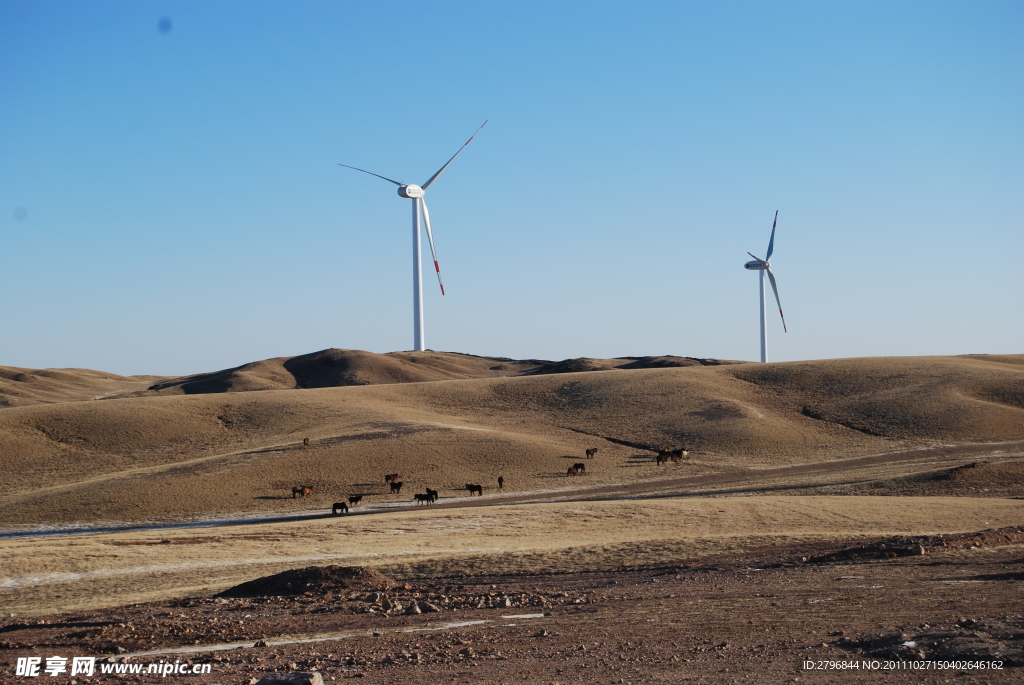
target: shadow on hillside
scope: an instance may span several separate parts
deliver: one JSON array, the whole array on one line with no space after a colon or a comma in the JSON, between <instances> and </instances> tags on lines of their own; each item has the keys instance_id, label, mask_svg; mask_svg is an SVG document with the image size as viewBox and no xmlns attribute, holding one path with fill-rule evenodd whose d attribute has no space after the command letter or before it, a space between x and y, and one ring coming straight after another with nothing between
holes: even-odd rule
<instances>
[{"instance_id":1,"label":"shadow on hillside","mask_svg":"<svg viewBox=\"0 0 1024 685\"><path fill-rule=\"evenodd\" d=\"M656 462L655 458L649 455L643 454L636 454L627 458L627 462L624 464L619 464L619 468L635 468L648 466Z\"/></svg>"}]
</instances>

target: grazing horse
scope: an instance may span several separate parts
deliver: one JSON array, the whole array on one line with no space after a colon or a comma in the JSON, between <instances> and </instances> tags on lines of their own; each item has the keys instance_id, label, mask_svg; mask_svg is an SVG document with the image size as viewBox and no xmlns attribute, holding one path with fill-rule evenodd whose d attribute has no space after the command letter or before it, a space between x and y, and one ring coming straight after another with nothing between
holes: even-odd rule
<instances>
[{"instance_id":1,"label":"grazing horse","mask_svg":"<svg viewBox=\"0 0 1024 685\"><path fill-rule=\"evenodd\" d=\"M293 487L292 492L293 500L298 496L305 497L313 492L313 487Z\"/></svg>"},{"instance_id":2,"label":"grazing horse","mask_svg":"<svg viewBox=\"0 0 1024 685\"><path fill-rule=\"evenodd\" d=\"M303 440L303 445L308 447L309 445L310 447L311 442L309 437L305 437Z\"/></svg>"},{"instance_id":3,"label":"grazing horse","mask_svg":"<svg viewBox=\"0 0 1024 685\"><path fill-rule=\"evenodd\" d=\"M574 476L578 475L578 469L574 466L568 468L566 476Z\"/></svg>"},{"instance_id":4,"label":"grazing horse","mask_svg":"<svg viewBox=\"0 0 1024 685\"><path fill-rule=\"evenodd\" d=\"M431 503L435 502L439 497L439 492L430 488L426 488L426 493L431 499Z\"/></svg>"},{"instance_id":5,"label":"grazing horse","mask_svg":"<svg viewBox=\"0 0 1024 685\"><path fill-rule=\"evenodd\" d=\"M503 476L499 476L497 480L498 482L499 489L503 489L503 486L504 480Z\"/></svg>"},{"instance_id":6,"label":"grazing horse","mask_svg":"<svg viewBox=\"0 0 1024 685\"><path fill-rule=\"evenodd\" d=\"M671 452L666 450L659 450L656 460L659 466L669 461L671 457Z\"/></svg>"},{"instance_id":7,"label":"grazing horse","mask_svg":"<svg viewBox=\"0 0 1024 685\"><path fill-rule=\"evenodd\" d=\"M348 505L344 502L338 502L333 504L332 511L332 515L338 515L339 512L348 513L349 509Z\"/></svg>"},{"instance_id":8,"label":"grazing horse","mask_svg":"<svg viewBox=\"0 0 1024 685\"><path fill-rule=\"evenodd\" d=\"M578 473L585 474L586 470L586 467L584 463L577 463L572 466L577 470Z\"/></svg>"},{"instance_id":9,"label":"grazing horse","mask_svg":"<svg viewBox=\"0 0 1024 685\"><path fill-rule=\"evenodd\" d=\"M589 459L593 458L596 454L598 452L598 448L590 448L586 450L586 458Z\"/></svg>"},{"instance_id":10,"label":"grazing horse","mask_svg":"<svg viewBox=\"0 0 1024 685\"><path fill-rule=\"evenodd\" d=\"M350 505L354 507L359 504L362 498L362 495L352 495L354 496L349 496L348 501Z\"/></svg>"},{"instance_id":11,"label":"grazing horse","mask_svg":"<svg viewBox=\"0 0 1024 685\"><path fill-rule=\"evenodd\" d=\"M418 505L419 504L424 504L424 503L428 505L433 503L433 499L431 495L426 493L422 494L418 493L413 496Z\"/></svg>"},{"instance_id":12,"label":"grazing horse","mask_svg":"<svg viewBox=\"0 0 1024 685\"><path fill-rule=\"evenodd\" d=\"M400 494L401 489L404 483L401 482L390 482L390 490L391 494Z\"/></svg>"},{"instance_id":13,"label":"grazing horse","mask_svg":"<svg viewBox=\"0 0 1024 685\"><path fill-rule=\"evenodd\" d=\"M393 483L398 481L399 475L397 472L392 474L386 474L384 477L386 483Z\"/></svg>"},{"instance_id":14,"label":"grazing horse","mask_svg":"<svg viewBox=\"0 0 1024 685\"><path fill-rule=\"evenodd\" d=\"M670 457L672 461L678 463L680 460L688 455L688 451L684 449L680 448L681 449L674 450L670 453Z\"/></svg>"},{"instance_id":15,"label":"grazing horse","mask_svg":"<svg viewBox=\"0 0 1024 685\"><path fill-rule=\"evenodd\" d=\"M482 486L478 484L471 484L467 483L465 487L467 491L469 491L471 497L475 493L480 496L482 496Z\"/></svg>"}]
</instances>

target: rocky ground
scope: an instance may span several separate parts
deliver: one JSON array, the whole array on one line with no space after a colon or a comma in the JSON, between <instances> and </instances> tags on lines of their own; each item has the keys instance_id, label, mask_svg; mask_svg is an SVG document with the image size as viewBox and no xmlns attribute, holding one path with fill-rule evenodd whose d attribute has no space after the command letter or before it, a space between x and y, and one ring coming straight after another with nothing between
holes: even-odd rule
<instances>
[{"instance_id":1,"label":"rocky ground","mask_svg":"<svg viewBox=\"0 0 1024 685\"><path fill-rule=\"evenodd\" d=\"M1024 526L970 534L889 538L864 543L799 543L706 558L681 564L592 573L456 577L404 582L368 570L306 569L289 572L211 597L126 606L115 610L23 620L8 618L0 622L0 681L26 682L12 672L18 656L95 656L127 667L169 661L212 664L206 675L149 675L39 676L40 681L58 683L179 681L248 684L268 673L319 671L327 682L356 677L367 683L417 683L898 682L1019 682L1024 664ZM991 668L935 668L944 661L980 662ZM922 670L906 670L914 660L931 666Z\"/></svg>"}]
</instances>

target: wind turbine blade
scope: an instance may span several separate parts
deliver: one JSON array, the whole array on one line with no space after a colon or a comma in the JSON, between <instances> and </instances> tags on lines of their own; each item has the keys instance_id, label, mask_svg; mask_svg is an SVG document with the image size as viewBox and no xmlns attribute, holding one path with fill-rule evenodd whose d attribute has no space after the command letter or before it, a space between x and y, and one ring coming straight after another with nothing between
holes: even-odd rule
<instances>
[{"instance_id":1,"label":"wind turbine blade","mask_svg":"<svg viewBox=\"0 0 1024 685\"><path fill-rule=\"evenodd\" d=\"M443 283L441 279L439 264L434 243L432 236L431 226L427 207L423 198L419 198L418 200L421 209L430 248L442 295L445 294Z\"/></svg>"},{"instance_id":2,"label":"wind turbine blade","mask_svg":"<svg viewBox=\"0 0 1024 685\"><path fill-rule=\"evenodd\" d=\"M784 332L788 332L786 326L775 279L770 269L765 269L767 274L775 296L784 328Z\"/></svg>"},{"instance_id":3,"label":"wind turbine blade","mask_svg":"<svg viewBox=\"0 0 1024 685\"><path fill-rule=\"evenodd\" d=\"M442 174L451 163L461 152L475 137L484 126L488 123L489 119L483 123L471 137L455 154L452 158L421 186L424 190L428 189L431 184Z\"/></svg>"},{"instance_id":4,"label":"wind turbine blade","mask_svg":"<svg viewBox=\"0 0 1024 685\"><path fill-rule=\"evenodd\" d=\"M765 260L770 260L773 250L774 237L777 221L778 209L776 212L769 244Z\"/></svg>"},{"instance_id":5,"label":"wind turbine blade","mask_svg":"<svg viewBox=\"0 0 1024 685\"><path fill-rule=\"evenodd\" d=\"M766 261L761 259L757 257L751 253L747 252L747 254L753 258L755 260L761 263L762 264L766 264Z\"/></svg>"},{"instance_id":6,"label":"wind turbine blade","mask_svg":"<svg viewBox=\"0 0 1024 685\"><path fill-rule=\"evenodd\" d=\"M360 171L377 177L395 184L399 186L408 185L365 170L347 165L337 164L340 166Z\"/></svg>"}]
</instances>

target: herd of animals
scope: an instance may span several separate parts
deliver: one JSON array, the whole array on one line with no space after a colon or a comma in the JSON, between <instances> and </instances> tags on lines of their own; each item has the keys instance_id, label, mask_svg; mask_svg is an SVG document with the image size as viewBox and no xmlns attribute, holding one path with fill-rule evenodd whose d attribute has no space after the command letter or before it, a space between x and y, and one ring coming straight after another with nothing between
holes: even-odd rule
<instances>
[{"instance_id":1,"label":"herd of animals","mask_svg":"<svg viewBox=\"0 0 1024 685\"><path fill-rule=\"evenodd\" d=\"M655 462L660 466L671 461L677 464L690 453L684 449L659 450ZM332 516L347 512L361 502L363 495L354 495L349 497L347 502L343 501L334 503L332 507ZM426 487L426 492L414 494L413 500L418 504L431 505L440 497L438 491ZM403 484L398 473L391 473L384 476L385 483L389 485L391 494L400 494ZM586 475L586 462L579 462L568 468L566 476ZM305 497L312 494L313 486L297 486L292 488L292 498ZM471 496L475 495L482 496L483 492L483 485L466 483L465 488ZM590 448L585 451L586 459L593 459L599 448ZM504 483L504 476L497 476L498 489L503 489ZM303 445L307 447L312 443L308 437L303 439Z\"/></svg>"}]
</instances>

